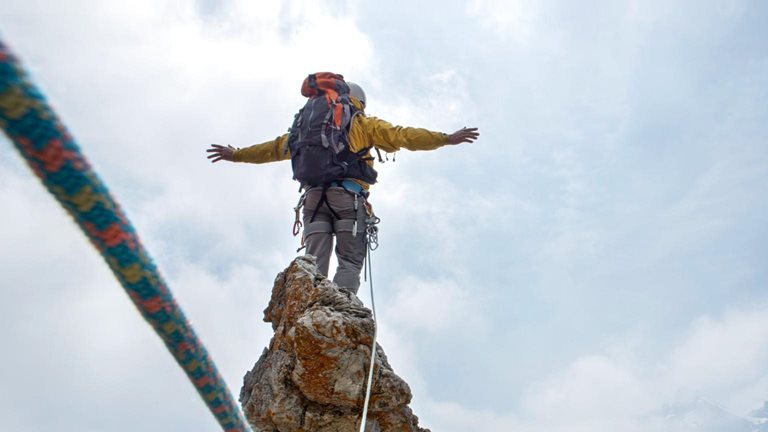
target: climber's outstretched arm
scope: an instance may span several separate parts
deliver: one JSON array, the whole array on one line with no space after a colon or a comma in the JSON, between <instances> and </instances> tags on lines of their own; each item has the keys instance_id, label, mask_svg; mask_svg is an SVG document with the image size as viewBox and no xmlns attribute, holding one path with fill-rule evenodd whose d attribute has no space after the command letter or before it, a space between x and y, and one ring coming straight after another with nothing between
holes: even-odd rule
<instances>
[{"instance_id":1,"label":"climber's outstretched arm","mask_svg":"<svg viewBox=\"0 0 768 432\"><path fill-rule=\"evenodd\" d=\"M207 157L213 163L220 161L220 160L233 161L233 156L236 149L230 145L224 146L217 144L211 144L211 148L207 149L206 152L210 153Z\"/></svg>"},{"instance_id":2,"label":"climber's outstretched arm","mask_svg":"<svg viewBox=\"0 0 768 432\"><path fill-rule=\"evenodd\" d=\"M358 116L360 128L351 128L350 135L352 140L363 141L374 144L376 148L388 152L395 152L401 149L406 149L412 151L434 150L445 145L454 145L462 143L471 143L479 137L478 128L463 128L451 134L432 131L421 128L397 126L372 116ZM355 137L357 133L366 135L365 136Z\"/></svg>"},{"instance_id":3,"label":"climber's outstretched arm","mask_svg":"<svg viewBox=\"0 0 768 432\"><path fill-rule=\"evenodd\" d=\"M206 151L211 154L207 157L213 162L224 160L235 162L245 162L258 164L286 160L290 159L291 155L287 145L289 134L285 134L273 140L243 148L237 148L230 146L225 146L214 144Z\"/></svg>"},{"instance_id":4,"label":"climber's outstretched arm","mask_svg":"<svg viewBox=\"0 0 768 432\"><path fill-rule=\"evenodd\" d=\"M469 128L465 127L457 131L452 134L448 135L447 140L447 144L454 145L462 143L470 143L477 139L479 136L478 128Z\"/></svg>"}]
</instances>

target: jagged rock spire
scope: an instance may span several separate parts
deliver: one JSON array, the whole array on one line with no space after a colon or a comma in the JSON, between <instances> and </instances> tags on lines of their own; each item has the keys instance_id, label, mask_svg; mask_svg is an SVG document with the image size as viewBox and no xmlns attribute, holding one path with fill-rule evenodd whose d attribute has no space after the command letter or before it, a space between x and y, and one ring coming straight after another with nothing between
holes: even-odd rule
<instances>
[{"instance_id":1,"label":"jagged rock spire","mask_svg":"<svg viewBox=\"0 0 768 432\"><path fill-rule=\"evenodd\" d=\"M240 401L247 419L256 431L281 432L355 432L359 431L374 325L371 313L355 295L341 289L318 273L313 257L299 257L276 278L270 302L264 313L266 322L271 322L275 334L252 370L245 375ZM412 397L408 384L394 373L381 347L377 343L372 394L366 428L367 432L430 432L418 426L418 419L408 406Z\"/></svg>"}]
</instances>

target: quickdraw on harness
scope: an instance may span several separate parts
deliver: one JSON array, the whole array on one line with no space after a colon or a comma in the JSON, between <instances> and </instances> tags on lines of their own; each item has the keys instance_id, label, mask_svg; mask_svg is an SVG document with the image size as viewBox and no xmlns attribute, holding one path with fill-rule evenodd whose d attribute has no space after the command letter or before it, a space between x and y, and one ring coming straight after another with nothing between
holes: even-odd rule
<instances>
[{"instance_id":1,"label":"quickdraw on harness","mask_svg":"<svg viewBox=\"0 0 768 432\"><path fill-rule=\"evenodd\" d=\"M378 226L377 226L380 222L380 218L372 214L366 218L366 242L368 246L368 251L374 251L378 248L379 244L378 239Z\"/></svg>"}]
</instances>

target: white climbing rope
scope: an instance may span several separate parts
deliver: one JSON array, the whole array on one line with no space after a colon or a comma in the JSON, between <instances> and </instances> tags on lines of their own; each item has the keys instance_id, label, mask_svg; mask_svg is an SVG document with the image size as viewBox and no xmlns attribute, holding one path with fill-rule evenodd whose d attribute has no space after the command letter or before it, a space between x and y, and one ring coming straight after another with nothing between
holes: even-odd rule
<instances>
[{"instance_id":1,"label":"white climbing rope","mask_svg":"<svg viewBox=\"0 0 768 432\"><path fill-rule=\"evenodd\" d=\"M374 224L370 224L366 231L367 237L365 269L370 288L371 306L374 324L374 334L371 349L371 355L370 366L367 380L366 393L360 426L360 432L364 432L367 418L368 407L370 400L373 376L376 351L377 327L376 313L373 288L373 284L371 267L371 251L376 249L378 246L377 228Z\"/></svg>"}]
</instances>

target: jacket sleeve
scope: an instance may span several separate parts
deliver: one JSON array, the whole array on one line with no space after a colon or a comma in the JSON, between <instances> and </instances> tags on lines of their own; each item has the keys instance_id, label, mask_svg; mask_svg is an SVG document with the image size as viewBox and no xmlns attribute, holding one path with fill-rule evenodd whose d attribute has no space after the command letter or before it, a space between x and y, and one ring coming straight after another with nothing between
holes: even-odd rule
<instances>
[{"instance_id":1,"label":"jacket sleeve","mask_svg":"<svg viewBox=\"0 0 768 432\"><path fill-rule=\"evenodd\" d=\"M364 120L366 132L368 133L369 141L373 143L375 147L388 152L393 152L403 149L414 151L423 150L434 150L447 144L448 135L441 133L419 128L396 126L390 123L375 117L366 117Z\"/></svg>"},{"instance_id":2,"label":"jacket sleeve","mask_svg":"<svg viewBox=\"0 0 768 432\"><path fill-rule=\"evenodd\" d=\"M236 150L233 155L234 162L263 163L273 162L290 159L290 151L286 148L288 139L288 134L284 134L274 140L244 148Z\"/></svg>"}]
</instances>

